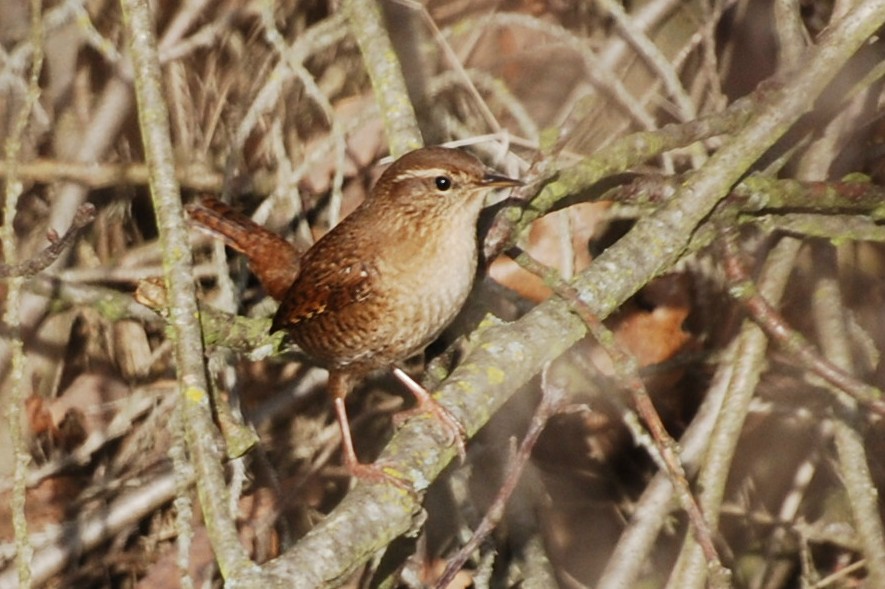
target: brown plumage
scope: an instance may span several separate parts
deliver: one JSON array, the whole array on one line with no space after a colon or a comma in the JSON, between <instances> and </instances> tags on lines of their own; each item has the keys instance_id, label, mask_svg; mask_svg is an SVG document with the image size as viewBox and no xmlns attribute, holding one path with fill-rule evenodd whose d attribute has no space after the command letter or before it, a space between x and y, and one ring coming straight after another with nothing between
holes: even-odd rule
<instances>
[{"instance_id":1,"label":"brown plumage","mask_svg":"<svg viewBox=\"0 0 885 589\"><path fill-rule=\"evenodd\" d=\"M343 399L352 387L353 380L371 371L390 366L417 353L438 336L463 306L475 276L478 259L476 225L486 194L495 188L518 186L519 181L490 173L479 160L463 151L432 146L406 154L388 167L363 203L311 247L298 262L300 269L283 296L271 329L286 331L293 342L330 372L329 390L333 396L344 442L345 458L355 475L373 475L372 468L358 464L352 448ZM414 390L422 407L434 411L454 428L459 427L425 391Z\"/></svg>"},{"instance_id":2,"label":"brown plumage","mask_svg":"<svg viewBox=\"0 0 885 589\"><path fill-rule=\"evenodd\" d=\"M209 197L187 206L187 211L191 219L199 225L224 238L229 247L247 256L251 270L258 278L269 295L277 300L281 300L292 283L293 277L299 273L300 259L303 252L280 236L255 223L249 217L214 198Z\"/></svg>"}]
</instances>

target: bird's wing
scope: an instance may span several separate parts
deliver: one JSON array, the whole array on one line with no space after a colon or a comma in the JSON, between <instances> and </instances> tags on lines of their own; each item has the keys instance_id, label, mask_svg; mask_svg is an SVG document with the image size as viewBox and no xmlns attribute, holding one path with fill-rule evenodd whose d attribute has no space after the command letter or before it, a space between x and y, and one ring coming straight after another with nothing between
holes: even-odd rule
<instances>
[{"instance_id":1,"label":"bird's wing","mask_svg":"<svg viewBox=\"0 0 885 589\"><path fill-rule=\"evenodd\" d=\"M274 318L272 331L294 327L303 322L330 313L334 313L348 306L366 299L371 292L372 276L375 271L372 265L366 261L353 258L340 260L326 265L305 265L285 296Z\"/></svg>"}]
</instances>

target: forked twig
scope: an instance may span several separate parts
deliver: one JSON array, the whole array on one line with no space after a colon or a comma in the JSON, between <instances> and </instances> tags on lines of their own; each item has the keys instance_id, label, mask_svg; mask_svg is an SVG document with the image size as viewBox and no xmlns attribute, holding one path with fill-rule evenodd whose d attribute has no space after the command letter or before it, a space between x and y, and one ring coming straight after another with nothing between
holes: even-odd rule
<instances>
[{"instance_id":1,"label":"forked twig","mask_svg":"<svg viewBox=\"0 0 885 589\"><path fill-rule=\"evenodd\" d=\"M70 228L60 237L53 229L48 232L48 238L51 244L30 259L13 265L0 263L0 278L17 277L30 277L36 275L54 262L66 248L70 246L83 228L93 221L96 215L96 208L90 203L86 203L79 206L72 221Z\"/></svg>"}]
</instances>

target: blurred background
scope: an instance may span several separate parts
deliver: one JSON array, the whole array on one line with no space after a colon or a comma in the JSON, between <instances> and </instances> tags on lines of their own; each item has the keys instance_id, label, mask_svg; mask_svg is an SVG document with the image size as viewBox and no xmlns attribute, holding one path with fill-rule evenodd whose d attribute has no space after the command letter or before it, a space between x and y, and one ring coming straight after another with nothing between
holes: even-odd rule
<instances>
[{"instance_id":1,"label":"blurred background","mask_svg":"<svg viewBox=\"0 0 885 589\"><path fill-rule=\"evenodd\" d=\"M17 117L27 100L33 59L31 6L20 0L0 0L0 137L6 138L0 180L9 194L10 137L20 137L13 169L22 189L14 208L2 210L20 261L30 259L70 226L80 205L94 204L97 215L54 265L25 281L16 312L4 303L4 337L0 341L0 447L12 448L8 410L15 381L26 389L20 412L29 458L25 512L37 556L61 545L71 549L51 566L35 559L35 587L181 587L174 487L165 488L178 429L174 354L162 317L132 298L139 284L163 274L119 5L104 0L47 2L42 8L43 60L31 116L16 136ZM463 146L506 175L545 180L538 163L556 160L556 170L578 164L626 135L720 116L738 99L782 82L851 2L821 0L547 1L386 0L380 3L425 143ZM607 322L618 342L636 356L646 386L672 437L679 439L708 397L743 376L752 391L727 476L715 540L737 588L873 587L848 492L839 431L856 440L874 492L885 480L882 420L838 396L797 357L776 346L742 347L745 313L732 298L715 248L702 248L642 289ZM389 138L363 59L338 2L159 2L152 3L182 199L214 194L301 246L310 244L359 204L383 169ZM658 468L624 422L633 412L605 352L588 337L550 367L576 409L549 420L500 525L450 587L613 587L614 551ZM258 432L259 446L230 466L242 540L258 563L280 555L338 503L349 485L323 372L289 353L256 360L248 350L209 345L206 366L220 394ZM791 262L777 270L786 283L778 308L789 323L837 363L826 342L843 341L848 372L876 387L885 384L882 233L855 233L839 223L860 212L835 200L816 206L811 191L803 197L821 224L807 233L791 223L793 208L742 229L742 255L753 279L785 235L798 242ZM541 392L537 380L517 393L468 446L467 461L448 470L426 497L427 520L417 538L397 540L377 567L362 568L346 587L431 585L498 494L515 443L523 437ZM836 182L847 176L876 188L885 178L882 41L872 38L840 71L828 90L768 154L745 168L777 180ZM717 133L634 166L566 199L520 234L520 246L567 278L578 274L677 187L730 137ZM419 375L425 362L454 366L462 337L488 312L511 322L552 295L545 283L504 256L493 260L460 319L409 368ZM243 260L211 237L194 230L191 244L202 303L232 314L266 318L275 308ZM391 416L411 402L395 379L380 373L348 398L357 451L365 462L374 459L393 431ZM675 504L660 518L657 538L631 563L636 587L680 587L673 571L687 534L686 517ZM0 453L0 587L15 587L12 505L15 452ZM198 512L186 564L195 587L223 585ZM830 334L816 305L823 279L836 282L840 336ZM84 522L115 508L131 514L89 540ZM137 509L116 503L127 489L158 487L155 504ZM10 312L20 321L25 366L13 365L15 331L8 328ZM690 477L716 457L700 454L688 467Z\"/></svg>"}]
</instances>

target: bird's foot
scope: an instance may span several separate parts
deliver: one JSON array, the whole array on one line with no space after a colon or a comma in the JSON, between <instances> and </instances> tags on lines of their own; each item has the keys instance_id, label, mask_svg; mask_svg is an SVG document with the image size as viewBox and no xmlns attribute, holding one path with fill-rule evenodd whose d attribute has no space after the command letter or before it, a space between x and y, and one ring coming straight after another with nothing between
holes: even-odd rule
<instances>
[{"instance_id":1,"label":"bird's foot","mask_svg":"<svg viewBox=\"0 0 885 589\"><path fill-rule=\"evenodd\" d=\"M354 478L370 483L391 483L411 494L415 493L412 484L403 476L398 475L396 469L391 465L381 462L366 464L359 462L355 452L345 406L343 394L336 394L334 398L334 404L342 438L342 452L345 465L350 475Z\"/></svg>"},{"instance_id":2,"label":"bird's foot","mask_svg":"<svg viewBox=\"0 0 885 589\"><path fill-rule=\"evenodd\" d=\"M467 437L466 430L459 420L446 408L430 395L428 391L403 371L395 366L393 373L412 393L417 399L417 407L399 412L393 416L394 425L398 427L410 418L418 414L431 413L445 427L447 434L445 443L449 445L455 445L461 462L465 460L466 452L465 441Z\"/></svg>"},{"instance_id":3,"label":"bird's foot","mask_svg":"<svg viewBox=\"0 0 885 589\"><path fill-rule=\"evenodd\" d=\"M365 483L374 484L391 484L413 495L417 494L411 482L397 472L384 462L378 462L366 464L358 462L348 463L346 466L351 476L356 479Z\"/></svg>"}]
</instances>

